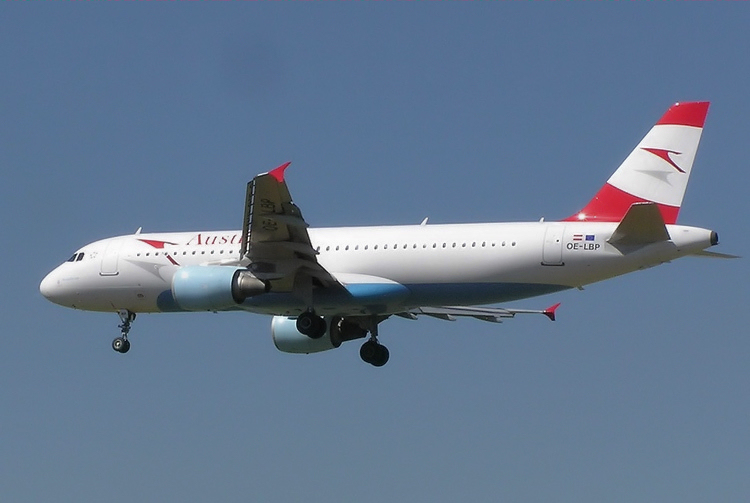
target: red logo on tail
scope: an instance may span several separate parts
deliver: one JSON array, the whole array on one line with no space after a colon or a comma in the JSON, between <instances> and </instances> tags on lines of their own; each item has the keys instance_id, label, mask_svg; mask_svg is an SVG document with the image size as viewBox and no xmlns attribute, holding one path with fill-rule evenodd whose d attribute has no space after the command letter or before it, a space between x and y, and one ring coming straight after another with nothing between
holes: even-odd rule
<instances>
[{"instance_id":1,"label":"red logo on tail","mask_svg":"<svg viewBox=\"0 0 750 503\"><path fill-rule=\"evenodd\" d=\"M668 163L682 174L686 172L682 169L671 159L670 154L675 154L680 155L680 152L663 149L655 148L648 148L642 147L642 149L653 154L662 159Z\"/></svg>"}]
</instances>

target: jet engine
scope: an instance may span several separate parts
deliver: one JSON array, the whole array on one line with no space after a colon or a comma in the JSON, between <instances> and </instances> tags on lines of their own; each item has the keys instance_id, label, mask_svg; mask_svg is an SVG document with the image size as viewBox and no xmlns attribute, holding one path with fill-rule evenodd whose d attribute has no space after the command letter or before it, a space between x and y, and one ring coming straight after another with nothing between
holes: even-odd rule
<instances>
[{"instance_id":1,"label":"jet engine","mask_svg":"<svg viewBox=\"0 0 750 503\"><path fill-rule=\"evenodd\" d=\"M228 309L244 302L247 298L269 292L269 284L257 278L248 269L225 266L187 266L179 269L172 279L171 291L175 301L182 309L190 311L215 311Z\"/></svg>"},{"instance_id":2,"label":"jet engine","mask_svg":"<svg viewBox=\"0 0 750 503\"><path fill-rule=\"evenodd\" d=\"M343 342L363 338L367 335L368 331L355 321L340 317L326 317L327 330L322 337L314 339L298 331L296 327L296 317L274 316L272 320L271 329L274 344L280 351L290 353L301 353L308 354L338 348Z\"/></svg>"}]
</instances>

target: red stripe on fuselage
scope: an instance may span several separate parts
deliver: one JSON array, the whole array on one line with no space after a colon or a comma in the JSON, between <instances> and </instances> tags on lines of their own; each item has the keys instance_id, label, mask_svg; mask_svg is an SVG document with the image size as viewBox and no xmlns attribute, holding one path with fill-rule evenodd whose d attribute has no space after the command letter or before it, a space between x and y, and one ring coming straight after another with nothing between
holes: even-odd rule
<instances>
[{"instance_id":1,"label":"red stripe on fuselage","mask_svg":"<svg viewBox=\"0 0 750 503\"><path fill-rule=\"evenodd\" d=\"M142 239L138 239L138 240L158 249L162 249L164 248L166 244L172 245L176 245L176 243L162 241L154 240Z\"/></svg>"},{"instance_id":2,"label":"red stripe on fuselage","mask_svg":"<svg viewBox=\"0 0 750 503\"><path fill-rule=\"evenodd\" d=\"M632 204L643 202L651 202L644 199L636 197L609 184L605 184L589 203L579 212L563 220L568 221L611 222L620 222L625 215ZM675 224L677 219L680 208L672 206L656 203L666 224Z\"/></svg>"}]
</instances>

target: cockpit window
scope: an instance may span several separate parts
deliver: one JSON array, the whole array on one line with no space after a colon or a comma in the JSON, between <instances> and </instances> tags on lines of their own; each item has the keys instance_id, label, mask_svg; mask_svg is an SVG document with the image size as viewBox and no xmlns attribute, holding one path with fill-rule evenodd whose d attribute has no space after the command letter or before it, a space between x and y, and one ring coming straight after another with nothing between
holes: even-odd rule
<instances>
[{"instance_id":1,"label":"cockpit window","mask_svg":"<svg viewBox=\"0 0 750 503\"><path fill-rule=\"evenodd\" d=\"M68 262L75 262L83 260L84 256L84 253L82 252L78 253L74 253L67 261Z\"/></svg>"}]
</instances>

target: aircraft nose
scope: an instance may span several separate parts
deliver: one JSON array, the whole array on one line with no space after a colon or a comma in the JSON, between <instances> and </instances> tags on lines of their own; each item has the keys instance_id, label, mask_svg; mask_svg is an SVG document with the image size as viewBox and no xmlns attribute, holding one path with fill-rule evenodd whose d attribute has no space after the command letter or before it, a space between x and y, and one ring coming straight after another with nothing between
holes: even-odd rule
<instances>
[{"instance_id":1,"label":"aircraft nose","mask_svg":"<svg viewBox=\"0 0 750 503\"><path fill-rule=\"evenodd\" d=\"M53 299L56 282L53 277L54 271L45 276L41 282L39 286L40 293L49 300Z\"/></svg>"},{"instance_id":2,"label":"aircraft nose","mask_svg":"<svg viewBox=\"0 0 750 503\"><path fill-rule=\"evenodd\" d=\"M57 270L54 270L46 275L39 285L40 292L45 298L54 303L63 305L63 295L64 293L59 283L59 275Z\"/></svg>"}]
</instances>

